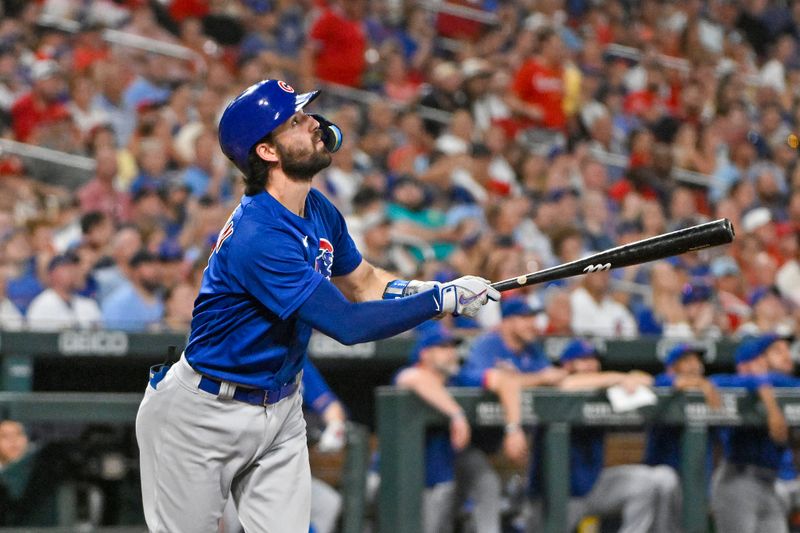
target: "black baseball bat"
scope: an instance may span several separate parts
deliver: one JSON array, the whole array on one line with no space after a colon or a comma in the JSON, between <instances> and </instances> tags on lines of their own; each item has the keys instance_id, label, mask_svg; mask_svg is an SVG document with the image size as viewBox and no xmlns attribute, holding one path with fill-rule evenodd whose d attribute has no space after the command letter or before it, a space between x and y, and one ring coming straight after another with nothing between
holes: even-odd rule
<instances>
[{"instance_id":1,"label":"black baseball bat","mask_svg":"<svg viewBox=\"0 0 800 533\"><path fill-rule=\"evenodd\" d=\"M492 287L501 292L512 289L593 272L609 270L657 260L704 248L731 243L734 238L734 228L727 218L714 221L655 236L613 248L582 259L505 280L492 283Z\"/></svg>"}]
</instances>

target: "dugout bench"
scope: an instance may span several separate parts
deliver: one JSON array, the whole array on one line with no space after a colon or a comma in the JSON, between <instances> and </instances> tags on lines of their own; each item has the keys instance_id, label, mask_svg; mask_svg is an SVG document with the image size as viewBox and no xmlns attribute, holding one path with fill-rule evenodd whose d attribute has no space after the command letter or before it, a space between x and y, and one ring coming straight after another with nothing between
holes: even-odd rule
<instances>
[{"instance_id":1,"label":"dugout bench","mask_svg":"<svg viewBox=\"0 0 800 533\"><path fill-rule=\"evenodd\" d=\"M569 482L569 435L571 426L601 426L610 428L633 429L655 423L681 427L682 433L681 477L684 502L683 521L686 533L707 533L708 507L706 488L706 454L708 443L708 428L714 426L752 426L765 424L764 411L756 397L741 389L725 389L722 393L723 407L716 412L709 409L700 393L674 393L669 389L656 389L658 404L627 413L614 413L603 391L579 392L563 392L552 389L530 389L523 392L522 421L527 428L535 427L544 432L543 496L548 503L543 525L545 533L564 533L566 529ZM377 431L381 453L380 467L381 481L379 497L379 530L384 533L417 533L421 531L421 496L424 486L424 430L430 426L447 427L447 419L411 392L394 387L381 387L376 391L377 413ZM504 427L503 409L494 396L477 388L453 388L451 392L474 427ZM800 390L778 389L776 395L790 426L800 426Z\"/></svg>"}]
</instances>

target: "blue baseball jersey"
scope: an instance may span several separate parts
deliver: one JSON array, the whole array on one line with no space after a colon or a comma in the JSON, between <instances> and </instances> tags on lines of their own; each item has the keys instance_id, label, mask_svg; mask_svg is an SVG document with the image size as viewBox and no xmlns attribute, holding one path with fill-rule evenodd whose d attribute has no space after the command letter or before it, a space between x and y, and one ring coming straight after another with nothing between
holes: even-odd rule
<instances>
[{"instance_id":1,"label":"blue baseball jersey","mask_svg":"<svg viewBox=\"0 0 800 533\"><path fill-rule=\"evenodd\" d=\"M471 344L467 358L455 380L456 384L462 386L483 387L486 372L493 368L517 369L522 372L536 372L551 366L550 362L538 344L527 345L520 353L516 353L506 346L499 332L491 331L477 337ZM472 441L475 446L489 454L497 452L501 445L504 435L502 430L496 429L483 429L473 428Z\"/></svg>"},{"instance_id":2,"label":"blue baseball jersey","mask_svg":"<svg viewBox=\"0 0 800 533\"><path fill-rule=\"evenodd\" d=\"M471 345L467 359L462 366L456 380L460 386L483 386L486 372L493 368L515 368L522 372L536 372L551 366L550 362L539 345L535 344L528 345L519 353L515 353L506 346L499 332L493 331L484 334L476 338Z\"/></svg>"},{"instance_id":3,"label":"blue baseball jersey","mask_svg":"<svg viewBox=\"0 0 800 533\"><path fill-rule=\"evenodd\" d=\"M770 438L766 427L738 427L722 429L721 436L723 453L727 461L734 464L750 464L778 471L781 466L787 447L776 443ZM784 386L791 386L793 378L776 374L767 374L763 375L717 375L710 377L717 386L724 387L741 387L753 392L762 384L767 383L777 387Z\"/></svg>"},{"instance_id":4,"label":"blue baseball jersey","mask_svg":"<svg viewBox=\"0 0 800 533\"><path fill-rule=\"evenodd\" d=\"M658 425L648 429L643 463L651 466L668 465L680 472L681 442L682 428L674 426ZM654 387L674 387L674 375L663 373L654 377ZM708 445L706 457L706 479L710 480L710 475L713 470L713 447Z\"/></svg>"},{"instance_id":5,"label":"blue baseball jersey","mask_svg":"<svg viewBox=\"0 0 800 533\"><path fill-rule=\"evenodd\" d=\"M185 355L191 366L198 372L220 379L256 388L275 389L293 380L303 366L312 327L293 315L319 285L332 277L351 273L363 260L347 231L344 219L335 207L318 191L311 189L306 199L303 217L296 215L265 191L253 196L244 196L220 232L203 275L202 285L194 307L191 332Z\"/></svg>"}]
</instances>

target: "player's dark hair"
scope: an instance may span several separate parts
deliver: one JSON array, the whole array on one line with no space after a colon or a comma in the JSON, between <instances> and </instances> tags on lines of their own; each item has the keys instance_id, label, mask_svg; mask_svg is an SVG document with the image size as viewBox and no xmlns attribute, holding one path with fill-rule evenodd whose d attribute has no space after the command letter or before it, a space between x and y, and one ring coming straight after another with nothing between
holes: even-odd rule
<instances>
[{"instance_id":1,"label":"player's dark hair","mask_svg":"<svg viewBox=\"0 0 800 533\"><path fill-rule=\"evenodd\" d=\"M255 195L263 191L266 185L271 168L278 163L265 161L256 152L256 146L262 143L268 143L272 144L272 131L265 136L254 144L248 155L248 172L244 175L245 190L245 194L249 196Z\"/></svg>"}]
</instances>

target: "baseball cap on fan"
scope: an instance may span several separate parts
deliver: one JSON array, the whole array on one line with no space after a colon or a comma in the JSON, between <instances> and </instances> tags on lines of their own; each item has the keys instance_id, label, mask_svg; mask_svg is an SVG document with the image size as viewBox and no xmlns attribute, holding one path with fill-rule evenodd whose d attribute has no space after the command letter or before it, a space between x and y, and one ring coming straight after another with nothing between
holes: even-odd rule
<instances>
[{"instance_id":1,"label":"baseball cap on fan","mask_svg":"<svg viewBox=\"0 0 800 533\"><path fill-rule=\"evenodd\" d=\"M281 80L268 79L259 82L249 87L230 102L222 114L219 125L219 140L223 153L245 174L248 170L248 155L253 146L321 94L319 90L298 94L293 87Z\"/></svg>"}]
</instances>

